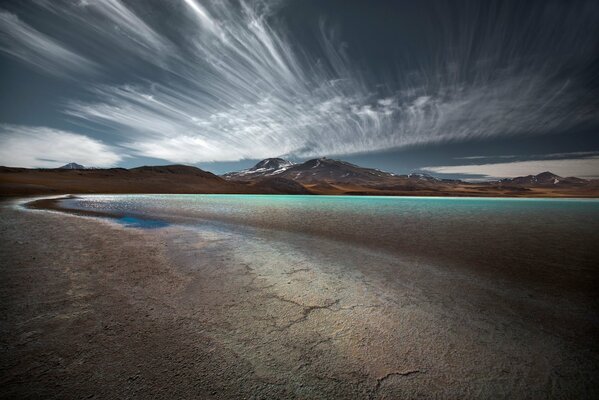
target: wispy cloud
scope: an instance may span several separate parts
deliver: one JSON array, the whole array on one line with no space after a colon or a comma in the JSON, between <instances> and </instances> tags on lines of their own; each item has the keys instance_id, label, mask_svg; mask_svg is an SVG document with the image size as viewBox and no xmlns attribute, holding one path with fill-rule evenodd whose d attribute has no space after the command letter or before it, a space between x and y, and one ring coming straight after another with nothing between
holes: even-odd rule
<instances>
[{"instance_id":1,"label":"wispy cloud","mask_svg":"<svg viewBox=\"0 0 599 400\"><path fill-rule=\"evenodd\" d=\"M44 127L37 127L0 124L0 161L2 165L31 168L33 167L46 168L58 167L69 162L76 162L87 166L104 167L112 166L122 159L122 155L117 154L115 150L97 140L75 133Z\"/></svg>"},{"instance_id":2,"label":"wispy cloud","mask_svg":"<svg viewBox=\"0 0 599 400\"><path fill-rule=\"evenodd\" d=\"M99 71L99 65L68 49L67 47L23 22L15 14L0 10L0 50L47 73L64 77L68 77L72 72L95 73Z\"/></svg>"},{"instance_id":3,"label":"wispy cloud","mask_svg":"<svg viewBox=\"0 0 599 400\"><path fill-rule=\"evenodd\" d=\"M8 53L41 67L44 59L55 53L51 69L55 74L75 66L75 56L122 72L128 84L91 82L85 99L70 99L64 111L72 122L91 124L108 132L117 132L114 141L134 154L187 163L236 160L287 154L304 157L332 154L348 154L451 141L479 140L497 136L537 135L566 130L598 122L583 81L579 79L588 66L584 61L578 65L573 60L587 60L595 49L595 41L580 38L592 37L598 6L574 7L534 6L530 16L519 20L519 25L532 27L504 36L514 28L510 8L495 10L493 27L476 17L481 13L475 5L469 20L444 21L430 28L448 42L430 44L432 56L415 70L399 70L381 85L381 77L347 55L337 33L322 22L318 36L321 48L304 48L271 13L270 3L258 0L233 2L185 0L157 4L147 2L36 0L36 5L77 35L63 36L65 44L54 44L65 50L73 42L83 55L45 50L20 54L16 49ZM38 40L11 27L18 49L45 48L36 44ZM559 57L546 53L551 47ZM556 40L554 32L566 32Z\"/></svg>"},{"instance_id":4,"label":"wispy cloud","mask_svg":"<svg viewBox=\"0 0 599 400\"><path fill-rule=\"evenodd\" d=\"M443 174L458 174L484 176L491 178L510 178L529 175L549 171L564 177L573 176L585 178L599 178L599 156L570 159L553 159L499 163L480 164L472 165L442 166L432 166L421 168L426 171Z\"/></svg>"},{"instance_id":5,"label":"wispy cloud","mask_svg":"<svg viewBox=\"0 0 599 400\"><path fill-rule=\"evenodd\" d=\"M456 157L454 157L454 159L459 160L470 160L489 159L493 159L502 158L506 159L519 157L516 155L503 155L487 156L479 155L477 156Z\"/></svg>"},{"instance_id":6,"label":"wispy cloud","mask_svg":"<svg viewBox=\"0 0 599 400\"><path fill-rule=\"evenodd\" d=\"M167 69L166 60L177 56L175 46L165 37L157 32L130 8L119 0L78 1L64 0L35 0L37 4L49 13L58 21L70 27L71 31L76 32L76 37L69 39L78 42L82 49L87 49L91 56L107 67L128 66L132 58L138 58L151 65L157 64Z\"/></svg>"}]
</instances>

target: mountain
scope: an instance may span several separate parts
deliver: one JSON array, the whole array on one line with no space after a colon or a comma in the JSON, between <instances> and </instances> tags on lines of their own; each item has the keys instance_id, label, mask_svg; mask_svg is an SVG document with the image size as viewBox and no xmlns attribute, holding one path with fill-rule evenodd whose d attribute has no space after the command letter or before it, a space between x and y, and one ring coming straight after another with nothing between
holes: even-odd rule
<instances>
[{"instance_id":1,"label":"mountain","mask_svg":"<svg viewBox=\"0 0 599 400\"><path fill-rule=\"evenodd\" d=\"M259 162L251 168L241 171L228 173L223 175L224 179L237 180L247 180L272 176L279 174L292 167L295 163L279 158L268 158Z\"/></svg>"},{"instance_id":2,"label":"mountain","mask_svg":"<svg viewBox=\"0 0 599 400\"><path fill-rule=\"evenodd\" d=\"M300 164L294 164L279 158L264 160L247 170L221 177L195 167L182 165L146 166L136 168L82 169L67 168L59 169L35 169L0 167L0 195L11 196L21 195L109 193L191 193L254 194L305 194L352 195L425 196L467 196L530 197L599 197L599 180L587 180L571 177L564 178L549 172L491 182L480 182L474 183L442 179L423 174L398 175L369 168L364 168L347 162L325 158L313 159Z\"/></svg>"},{"instance_id":3,"label":"mountain","mask_svg":"<svg viewBox=\"0 0 599 400\"><path fill-rule=\"evenodd\" d=\"M572 177L567 177L565 178L552 173L548 171L535 175L529 175L520 177L503 179L498 182L503 185L526 186L550 187L559 185L560 186L583 185L587 184L589 181L580 178Z\"/></svg>"},{"instance_id":4,"label":"mountain","mask_svg":"<svg viewBox=\"0 0 599 400\"><path fill-rule=\"evenodd\" d=\"M277 159L266 159L247 170L229 173L223 176L227 180L241 182L259 188L263 180L273 176L295 182L298 186L293 187L301 194L301 187L314 194L391 195L409 195L440 196L444 195L463 196L593 196L598 192L598 183L576 178L564 178L548 172L539 174L490 182L469 183L458 180L440 179L424 173L412 173L408 175L399 175L370 168L361 167L344 161L325 158L312 159L300 164L294 164L279 158ZM291 185L287 182L283 187Z\"/></svg>"},{"instance_id":5,"label":"mountain","mask_svg":"<svg viewBox=\"0 0 599 400\"><path fill-rule=\"evenodd\" d=\"M80 164L79 164L72 162L59 167L58 169L63 169L78 170L82 170L86 169L86 167Z\"/></svg>"},{"instance_id":6,"label":"mountain","mask_svg":"<svg viewBox=\"0 0 599 400\"><path fill-rule=\"evenodd\" d=\"M312 159L300 164L293 164L278 158L273 164L272 159L263 160L251 169L227 174L223 177L229 180L242 182L259 181L275 175L279 178L296 182L314 194L376 194L381 195L410 194L418 192L424 195L430 195L446 189L449 184L426 174L397 175L376 169L361 167L344 161L324 158Z\"/></svg>"},{"instance_id":7,"label":"mountain","mask_svg":"<svg viewBox=\"0 0 599 400\"><path fill-rule=\"evenodd\" d=\"M327 181L342 182L350 182L354 183L365 180L370 181L377 178L394 176L392 174L373 169L364 168L342 161L324 158L315 159L309 160L301 164L296 164L279 158L262 160L252 168L238 172L234 172L223 175L226 179L235 180L246 180L263 178L275 175L284 178L305 184Z\"/></svg>"}]
</instances>

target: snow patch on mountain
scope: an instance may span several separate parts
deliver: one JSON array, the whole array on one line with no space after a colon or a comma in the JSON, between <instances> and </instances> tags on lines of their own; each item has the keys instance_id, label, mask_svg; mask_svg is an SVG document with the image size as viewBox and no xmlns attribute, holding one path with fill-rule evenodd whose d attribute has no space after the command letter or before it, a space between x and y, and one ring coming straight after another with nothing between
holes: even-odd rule
<instances>
[{"instance_id":1,"label":"snow patch on mountain","mask_svg":"<svg viewBox=\"0 0 599 400\"><path fill-rule=\"evenodd\" d=\"M295 165L293 162L279 158L269 158L261 161L252 167L241 171L228 173L222 176L226 179L261 177L266 177L280 174L284 172Z\"/></svg>"}]
</instances>

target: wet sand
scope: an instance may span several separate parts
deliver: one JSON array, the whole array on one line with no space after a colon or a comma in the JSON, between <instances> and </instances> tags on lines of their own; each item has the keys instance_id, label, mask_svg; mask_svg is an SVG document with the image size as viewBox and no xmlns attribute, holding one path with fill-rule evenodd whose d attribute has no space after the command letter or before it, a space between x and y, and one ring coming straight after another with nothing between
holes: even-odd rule
<instances>
[{"instance_id":1,"label":"wet sand","mask_svg":"<svg viewBox=\"0 0 599 400\"><path fill-rule=\"evenodd\" d=\"M1 398L388 398L597 398L598 394L599 352L594 340L598 325L595 305L535 294L464 271L449 270L431 262L398 258L369 248L302 235L267 231L248 238L248 229L222 229L209 225L195 229L176 226L146 230L124 227L107 220L54 212L15 209L6 203L0 208L1 262L0 298L3 355L1 359Z\"/></svg>"}]
</instances>

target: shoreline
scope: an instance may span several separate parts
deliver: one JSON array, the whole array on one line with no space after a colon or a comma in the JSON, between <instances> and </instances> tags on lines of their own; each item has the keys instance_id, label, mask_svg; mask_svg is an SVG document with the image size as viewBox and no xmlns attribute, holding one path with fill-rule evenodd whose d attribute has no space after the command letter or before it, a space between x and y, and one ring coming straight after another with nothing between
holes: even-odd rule
<instances>
[{"instance_id":1,"label":"shoreline","mask_svg":"<svg viewBox=\"0 0 599 400\"><path fill-rule=\"evenodd\" d=\"M60 212L70 214L84 216L106 218L121 218L125 214L104 212L100 212L89 210L84 210L72 209L61 207L60 203L62 200L73 199L77 199L79 196L70 195L62 197L44 198L23 203L24 208L36 210L47 210Z\"/></svg>"},{"instance_id":2,"label":"shoreline","mask_svg":"<svg viewBox=\"0 0 599 400\"><path fill-rule=\"evenodd\" d=\"M47 192L43 191L38 193L0 193L0 201L21 198L33 198L49 196L72 196L99 195L228 195L267 196L271 197L288 196L335 197L369 197L392 198L461 198L484 199L587 199L599 199L599 194L576 194L560 192L556 193L541 191L535 193L517 194L508 194L469 192L463 193L457 192L420 192L383 193L385 192L345 193L332 194L326 193L270 193L248 192L166 192L132 192L124 191L112 192L108 191L94 192L60 191L62 192L51 191Z\"/></svg>"}]
</instances>

